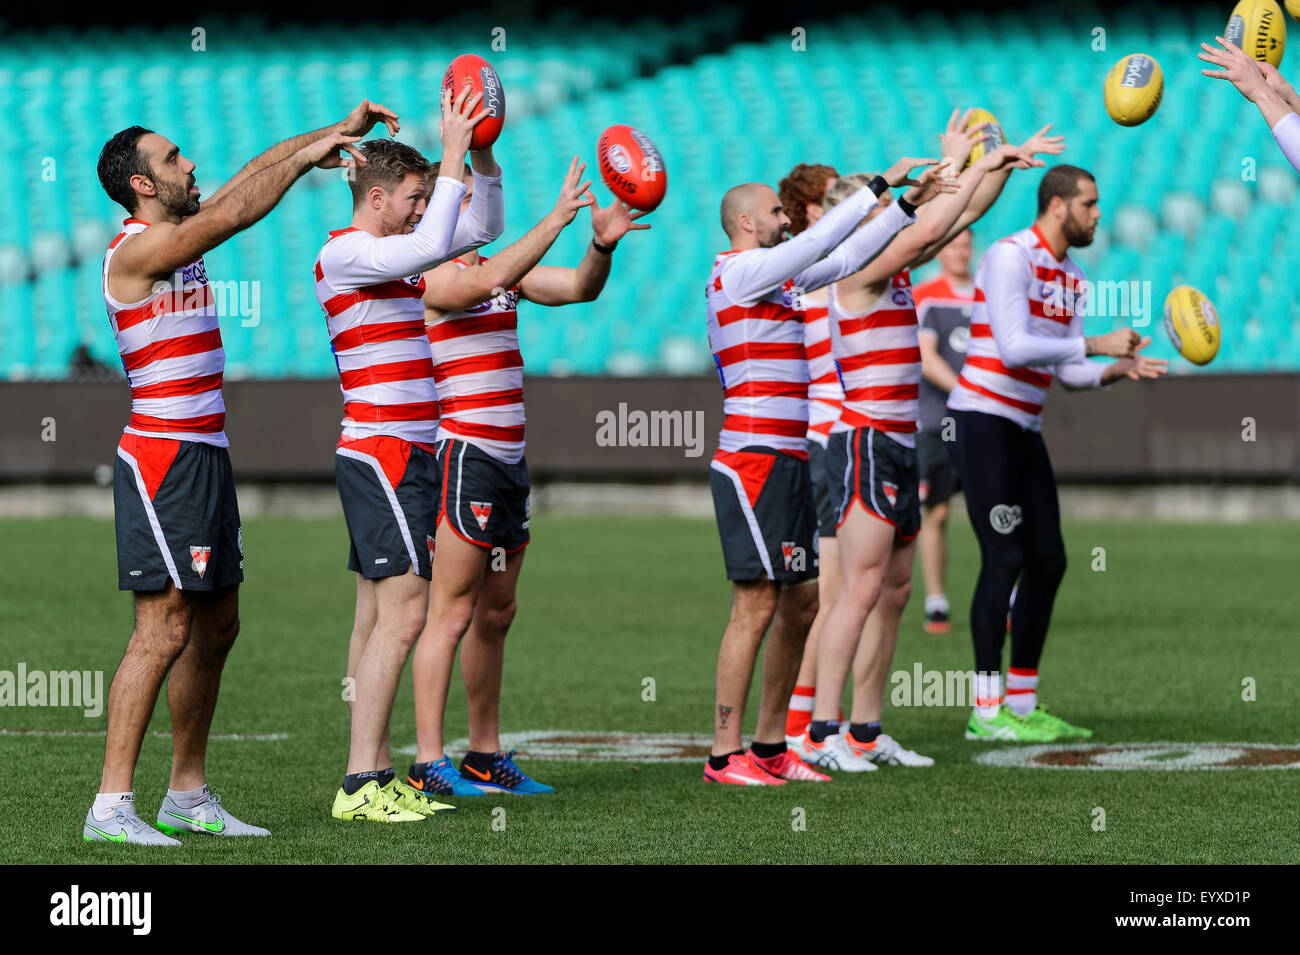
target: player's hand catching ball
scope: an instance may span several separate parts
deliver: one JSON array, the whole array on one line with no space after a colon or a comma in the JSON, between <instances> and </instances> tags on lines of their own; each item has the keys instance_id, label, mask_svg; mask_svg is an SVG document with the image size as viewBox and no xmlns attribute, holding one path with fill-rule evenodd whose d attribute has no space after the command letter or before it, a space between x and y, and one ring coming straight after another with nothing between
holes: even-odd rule
<instances>
[{"instance_id":1,"label":"player's hand catching ball","mask_svg":"<svg viewBox=\"0 0 1300 955\"><path fill-rule=\"evenodd\" d=\"M616 197L612 199L610 206L602 207L595 203L592 195L591 215L594 238L603 247L614 246L628 231L651 229L650 223L637 223L636 220L647 214L647 210L634 210Z\"/></svg>"},{"instance_id":2,"label":"player's hand catching ball","mask_svg":"<svg viewBox=\"0 0 1300 955\"><path fill-rule=\"evenodd\" d=\"M575 156L571 161L559 198L550 215L562 228L572 222L578 210L594 203L594 198L589 191L591 180L581 181L586 164Z\"/></svg>"},{"instance_id":3,"label":"player's hand catching ball","mask_svg":"<svg viewBox=\"0 0 1300 955\"><path fill-rule=\"evenodd\" d=\"M336 126L336 130L345 135L361 137L369 133L372 128L380 122L385 124L390 135L395 137L401 128L397 114L381 104L373 103L365 99L356 107Z\"/></svg>"},{"instance_id":4,"label":"player's hand catching ball","mask_svg":"<svg viewBox=\"0 0 1300 955\"><path fill-rule=\"evenodd\" d=\"M1203 42L1198 58L1223 68L1218 70L1202 69L1202 74L1209 77L1229 80L1248 101L1256 102L1260 94L1269 88L1259 63L1246 54L1243 50L1222 36L1215 36L1221 48L1217 48Z\"/></svg>"},{"instance_id":5,"label":"player's hand catching ball","mask_svg":"<svg viewBox=\"0 0 1300 955\"><path fill-rule=\"evenodd\" d=\"M1153 358L1137 354L1151 342L1152 338L1148 336L1141 339L1134 350L1134 357L1121 359L1112 364L1102 372L1101 381L1103 385L1124 377L1137 381L1143 378L1155 379L1167 373L1169 366L1169 360Z\"/></svg>"},{"instance_id":6,"label":"player's hand catching ball","mask_svg":"<svg viewBox=\"0 0 1300 955\"><path fill-rule=\"evenodd\" d=\"M454 98L450 87L443 92L441 107L440 136L443 147L443 161L463 159L471 144L474 127L488 115L487 110L474 111L482 100L483 93L476 92L471 95L468 87L464 87Z\"/></svg>"},{"instance_id":7,"label":"player's hand catching ball","mask_svg":"<svg viewBox=\"0 0 1300 955\"><path fill-rule=\"evenodd\" d=\"M973 107L962 114L959 109L954 109L949 119L944 133L940 133L942 157L953 159L957 168L964 168L972 150L978 144L986 141L990 138L985 128L978 125L969 129L965 128L973 111Z\"/></svg>"}]
</instances>

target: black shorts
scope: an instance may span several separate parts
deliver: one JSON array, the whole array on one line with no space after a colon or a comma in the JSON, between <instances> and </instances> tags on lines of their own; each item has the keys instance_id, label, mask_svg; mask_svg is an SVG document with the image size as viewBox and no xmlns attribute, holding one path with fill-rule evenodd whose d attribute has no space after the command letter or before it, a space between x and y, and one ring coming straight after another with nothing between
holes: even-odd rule
<instances>
[{"instance_id":1,"label":"black shorts","mask_svg":"<svg viewBox=\"0 0 1300 955\"><path fill-rule=\"evenodd\" d=\"M917 449L920 477L920 501L923 507L928 508L947 502L961 487L961 482L949 450L949 442L943 441L939 431L922 431L917 434Z\"/></svg>"},{"instance_id":2,"label":"black shorts","mask_svg":"<svg viewBox=\"0 0 1300 955\"><path fill-rule=\"evenodd\" d=\"M809 461L766 448L752 447L736 452L718 451L711 462L710 483L728 579L734 581L768 580L794 582L817 578L817 525Z\"/></svg>"},{"instance_id":3,"label":"black shorts","mask_svg":"<svg viewBox=\"0 0 1300 955\"><path fill-rule=\"evenodd\" d=\"M842 523L854 499L860 500L867 512L893 525L904 540L912 540L920 530L919 471L915 449L906 447L876 429L856 428L851 431L830 435L826 465L840 477L840 502L837 512L837 526Z\"/></svg>"},{"instance_id":4,"label":"black shorts","mask_svg":"<svg viewBox=\"0 0 1300 955\"><path fill-rule=\"evenodd\" d=\"M442 499L440 513L457 535L469 542L487 548L502 547L508 554L522 549L530 541L530 482L525 458L514 464L504 462L468 442L449 438L438 443L437 458L442 480Z\"/></svg>"},{"instance_id":5,"label":"black shorts","mask_svg":"<svg viewBox=\"0 0 1300 955\"><path fill-rule=\"evenodd\" d=\"M243 579L242 533L228 449L198 442L146 437L126 433L119 444L114 471L115 522L120 590L155 591L163 589L169 581L180 590L206 591L238 585Z\"/></svg>"},{"instance_id":6,"label":"black shorts","mask_svg":"<svg viewBox=\"0 0 1300 955\"><path fill-rule=\"evenodd\" d=\"M440 489L439 472L434 454L408 441L389 436L373 436L338 446L335 457L335 475L350 539L348 569L370 580L403 574L413 567L416 575L430 580Z\"/></svg>"},{"instance_id":7,"label":"black shorts","mask_svg":"<svg viewBox=\"0 0 1300 955\"><path fill-rule=\"evenodd\" d=\"M835 538L837 529L838 509L841 498L841 483L839 475L831 473L827 465L827 449L817 442L809 439L807 443L818 530L818 537L823 538Z\"/></svg>"}]
</instances>

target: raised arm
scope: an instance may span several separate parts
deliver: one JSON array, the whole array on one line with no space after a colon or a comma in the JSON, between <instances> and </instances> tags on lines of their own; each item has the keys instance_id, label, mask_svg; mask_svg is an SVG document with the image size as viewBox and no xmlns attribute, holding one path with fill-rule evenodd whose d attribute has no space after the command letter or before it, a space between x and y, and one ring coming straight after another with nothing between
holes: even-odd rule
<instances>
[{"instance_id":1,"label":"raised arm","mask_svg":"<svg viewBox=\"0 0 1300 955\"><path fill-rule=\"evenodd\" d=\"M364 163L364 157L351 145L358 138L334 132L326 135L275 163L247 176L221 198L204 204L200 211L177 224L155 223L123 246L110 262L113 273L128 281L166 278L265 216L298 178L315 165L323 168L338 167L345 161L338 155L340 148L353 155L355 162Z\"/></svg>"},{"instance_id":2,"label":"raised arm","mask_svg":"<svg viewBox=\"0 0 1300 955\"><path fill-rule=\"evenodd\" d=\"M469 152L474 185L469 207L459 216L452 244L452 256L459 255L469 250L486 244L499 237L504 228L504 206L500 167L496 163L491 146Z\"/></svg>"},{"instance_id":3,"label":"raised arm","mask_svg":"<svg viewBox=\"0 0 1300 955\"><path fill-rule=\"evenodd\" d=\"M583 259L576 268L538 266L530 270L521 282L521 291L525 298L538 304L555 306L595 300L603 289L609 274L613 252L619 240L630 231L650 229L650 225L634 221L646 214L643 210L632 210L615 197L606 208L595 204L594 196L588 193L591 201L593 240L587 247Z\"/></svg>"},{"instance_id":4,"label":"raised arm","mask_svg":"<svg viewBox=\"0 0 1300 955\"><path fill-rule=\"evenodd\" d=\"M426 306L443 311L450 311L469 308L488 300L499 290L508 289L518 284L539 262L565 227L571 222L579 209L595 201L587 191L590 181L581 181L585 166L574 156L555 207L521 238L487 260L469 268L459 268L446 264L428 275L424 300Z\"/></svg>"},{"instance_id":5,"label":"raised arm","mask_svg":"<svg viewBox=\"0 0 1300 955\"><path fill-rule=\"evenodd\" d=\"M215 202L248 177L290 156L299 150L333 132L337 132L346 137L362 138L379 122L384 122L390 134L395 136L401 127L397 115L386 107L371 103L368 99L363 101L342 120L317 130L292 137L278 143L252 159L233 177L205 201L204 205Z\"/></svg>"},{"instance_id":6,"label":"raised arm","mask_svg":"<svg viewBox=\"0 0 1300 955\"><path fill-rule=\"evenodd\" d=\"M1198 58L1222 68L1216 70L1201 69L1204 76L1228 80L1249 101L1257 106L1286 158L1296 170L1300 173L1300 115L1300 97L1289 83L1269 64L1257 62L1224 37L1216 36L1220 49L1203 43Z\"/></svg>"}]
</instances>

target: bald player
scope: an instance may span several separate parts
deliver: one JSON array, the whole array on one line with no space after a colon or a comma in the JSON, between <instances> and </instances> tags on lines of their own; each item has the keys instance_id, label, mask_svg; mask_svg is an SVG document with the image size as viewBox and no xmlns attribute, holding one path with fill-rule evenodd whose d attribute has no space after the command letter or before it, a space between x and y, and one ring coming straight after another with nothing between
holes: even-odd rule
<instances>
[{"instance_id":1,"label":"bald player","mask_svg":"<svg viewBox=\"0 0 1300 955\"><path fill-rule=\"evenodd\" d=\"M787 751L784 734L785 705L793 688L807 631L816 611L816 524L806 446L808 387L801 309L805 290L821 288L862 267L915 217L916 207L957 184L931 168L917 182L908 178L909 170L938 161L907 158L898 163L798 237L781 241L789 222L775 189L755 182L732 188L722 200L721 221L732 247L716 257L706 288L709 338L724 393L724 424L709 474L727 574L733 585L733 604L718 656L714 744L704 770L705 780L734 785L783 785L787 779L826 780ZM764 662L760 715L750 752L741 747L741 720L758 649L770 626L771 634ZM856 228L887 188L909 184L909 191L871 224Z\"/></svg>"}]
</instances>

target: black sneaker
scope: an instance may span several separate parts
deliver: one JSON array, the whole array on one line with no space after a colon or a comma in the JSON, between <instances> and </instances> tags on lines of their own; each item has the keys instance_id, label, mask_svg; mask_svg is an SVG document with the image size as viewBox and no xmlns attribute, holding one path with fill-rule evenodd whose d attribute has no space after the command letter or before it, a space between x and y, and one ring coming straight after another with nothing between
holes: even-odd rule
<instances>
[{"instance_id":1,"label":"black sneaker","mask_svg":"<svg viewBox=\"0 0 1300 955\"><path fill-rule=\"evenodd\" d=\"M949 619L949 615L947 611L936 610L926 613L923 626L926 633L933 634L945 634L950 632L951 627Z\"/></svg>"}]
</instances>

